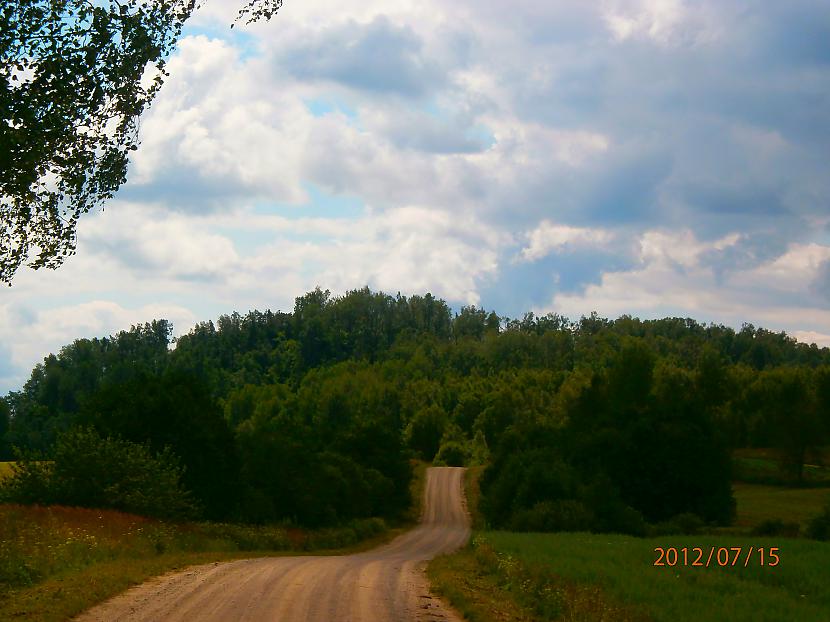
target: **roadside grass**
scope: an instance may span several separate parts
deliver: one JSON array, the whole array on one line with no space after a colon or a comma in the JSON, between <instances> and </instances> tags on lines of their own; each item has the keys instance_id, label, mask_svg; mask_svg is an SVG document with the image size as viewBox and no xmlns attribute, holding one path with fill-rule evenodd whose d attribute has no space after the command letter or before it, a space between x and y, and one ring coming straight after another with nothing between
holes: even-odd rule
<instances>
[{"instance_id":1,"label":"roadside grass","mask_svg":"<svg viewBox=\"0 0 830 622\"><path fill-rule=\"evenodd\" d=\"M0 462L0 480L7 476L11 475L13 471L14 462Z\"/></svg>"},{"instance_id":2,"label":"roadside grass","mask_svg":"<svg viewBox=\"0 0 830 622\"><path fill-rule=\"evenodd\" d=\"M341 527L311 530L280 526L258 526L212 523L192 523L176 524L114 511L77 508L0 505L0 620L10 619L43 622L66 620L96 604L152 577L192 565L264 556L316 554L345 554L366 550L387 542L410 527L420 516L427 464L413 464L413 509L391 528L381 519L358 520Z\"/></svg>"},{"instance_id":3,"label":"roadside grass","mask_svg":"<svg viewBox=\"0 0 830 622\"><path fill-rule=\"evenodd\" d=\"M735 482L733 486L737 509L734 525L735 530L748 531L765 521L778 519L784 521L798 523L803 530L810 520L821 513L822 509L830 500L830 490L823 488L793 488Z\"/></svg>"}]
</instances>

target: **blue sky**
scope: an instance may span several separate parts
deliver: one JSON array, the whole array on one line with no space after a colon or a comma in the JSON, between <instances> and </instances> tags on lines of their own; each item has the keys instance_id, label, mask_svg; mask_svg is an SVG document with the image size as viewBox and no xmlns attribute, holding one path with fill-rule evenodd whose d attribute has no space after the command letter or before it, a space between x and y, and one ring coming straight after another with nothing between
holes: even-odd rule
<instances>
[{"instance_id":1,"label":"blue sky","mask_svg":"<svg viewBox=\"0 0 830 622\"><path fill-rule=\"evenodd\" d=\"M0 392L20 388L35 363L77 337L105 335L154 318L170 318L178 335L222 312L292 308L294 298L318 285L338 293L365 285L393 293L434 293L455 305L476 304L514 316L526 311L654 317L677 315L738 326L745 321L830 346L830 5L829 1L628 0L495 3L385 0L346 4L329 0L288 1L273 21L230 31L236 4L213 0L197 12L169 65L170 77L142 123L142 145L131 162L129 181L103 213L90 215L80 224L78 253L58 271L23 271L0 297Z\"/></svg>"}]
</instances>

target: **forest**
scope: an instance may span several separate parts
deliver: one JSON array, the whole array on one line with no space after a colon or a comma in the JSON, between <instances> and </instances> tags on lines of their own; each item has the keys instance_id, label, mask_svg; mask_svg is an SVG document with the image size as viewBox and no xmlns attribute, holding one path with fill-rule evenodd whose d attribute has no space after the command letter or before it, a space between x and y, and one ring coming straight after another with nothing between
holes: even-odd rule
<instances>
[{"instance_id":1,"label":"forest","mask_svg":"<svg viewBox=\"0 0 830 622\"><path fill-rule=\"evenodd\" d=\"M15 474L0 483L0 501L110 508L158 517L324 526L364 517L395 517L407 510L413 458L445 465L487 465L481 478L481 509L490 527L526 531L586 530L643 535L647 526L683 516L712 525L728 525L734 514L731 452L742 447L776 447L783 476L794 486L804 484L804 465L821 460L821 446L830 443L830 351L746 323L740 330L681 318L642 320L625 315L612 321L593 314L575 321L553 314L510 319L471 305L457 311L433 295L395 296L362 288L337 297L318 288L296 299L293 311L233 313L198 325L175 341L168 321L155 320L109 337L75 340L36 366L22 389L0 399L0 460L17 460Z\"/></svg>"}]
</instances>

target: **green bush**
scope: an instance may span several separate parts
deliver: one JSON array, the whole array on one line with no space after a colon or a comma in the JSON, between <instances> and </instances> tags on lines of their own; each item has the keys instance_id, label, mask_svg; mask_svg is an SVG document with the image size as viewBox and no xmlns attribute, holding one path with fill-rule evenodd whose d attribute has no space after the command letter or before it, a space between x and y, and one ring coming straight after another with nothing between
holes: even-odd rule
<instances>
[{"instance_id":1,"label":"green bush","mask_svg":"<svg viewBox=\"0 0 830 622\"><path fill-rule=\"evenodd\" d=\"M796 522L786 522L780 519L769 519L763 521L753 528L752 535L759 536L770 536L797 537L800 533L800 525Z\"/></svg>"},{"instance_id":2,"label":"green bush","mask_svg":"<svg viewBox=\"0 0 830 622\"><path fill-rule=\"evenodd\" d=\"M50 460L39 460L37 456L22 456L15 466L13 474L0 483L0 500L25 504L60 505L95 508L108 508L160 518L187 518L195 515L197 509L189 492L182 487L181 480L183 471L174 455L166 450L154 456L146 446L110 437L102 437L92 429L74 428L60 435L55 443Z\"/></svg>"},{"instance_id":3,"label":"green bush","mask_svg":"<svg viewBox=\"0 0 830 622\"><path fill-rule=\"evenodd\" d=\"M809 522L806 534L808 537L815 540L826 541L830 540L830 502L824 508L823 512L814 518Z\"/></svg>"},{"instance_id":4,"label":"green bush","mask_svg":"<svg viewBox=\"0 0 830 622\"><path fill-rule=\"evenodd\" d=\"M531 509L516 510L510 523L510 530L522 532L591 531L594 526L595 518L592 512L581 502L573 499L566 499L554 501L546 501L535 504Z\"/></svg>"},{"instance_id":5,"label":"green bush","mask_svg":"<svg viewBox=\"0 0 830 622\"><path fill-rule=\"evenodd\" d=\"M671 518L670 520L658 523L649 527L648 532L650 536L676 535L680 534L689 535L696 535L700 533L705 526L705 522L698 515L691 513L683 513Z\"/></svg>"},{"instance_id":6,"label":"green bush","mask_svg":"<svg viewBox=\"0 0 830 622\"><path fill-rule=\"evenodd\" d=\"M456 441L452 441L442 444L434 460L435 466L453 466L460 467L466 464L468 457L468 452L462 444Z\"/></svg>"}]
</instances>

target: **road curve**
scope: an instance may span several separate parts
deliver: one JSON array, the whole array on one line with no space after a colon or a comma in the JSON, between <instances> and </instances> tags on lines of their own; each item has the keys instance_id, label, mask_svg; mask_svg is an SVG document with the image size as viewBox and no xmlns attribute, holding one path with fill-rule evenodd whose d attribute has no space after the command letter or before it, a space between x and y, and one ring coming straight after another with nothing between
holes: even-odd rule
<instances>
[{"instance_id":1,"label":"road curve","mask_svg":"<svg viewBox=\"0 0 830 622\"><path fill-rule=\"evenodd\" d=\"M427 470L424 512L419 526L385 545L367 552L345 556L312 556L263 558L199 566L151 580L99 605L75 619L79 622L266 622L352 622L459 621L458 617L429 593L423 570L426 560L461 547L469 537L469 524L462 491L463 468L435 467Z\"/></svg>"}]
</instances>

